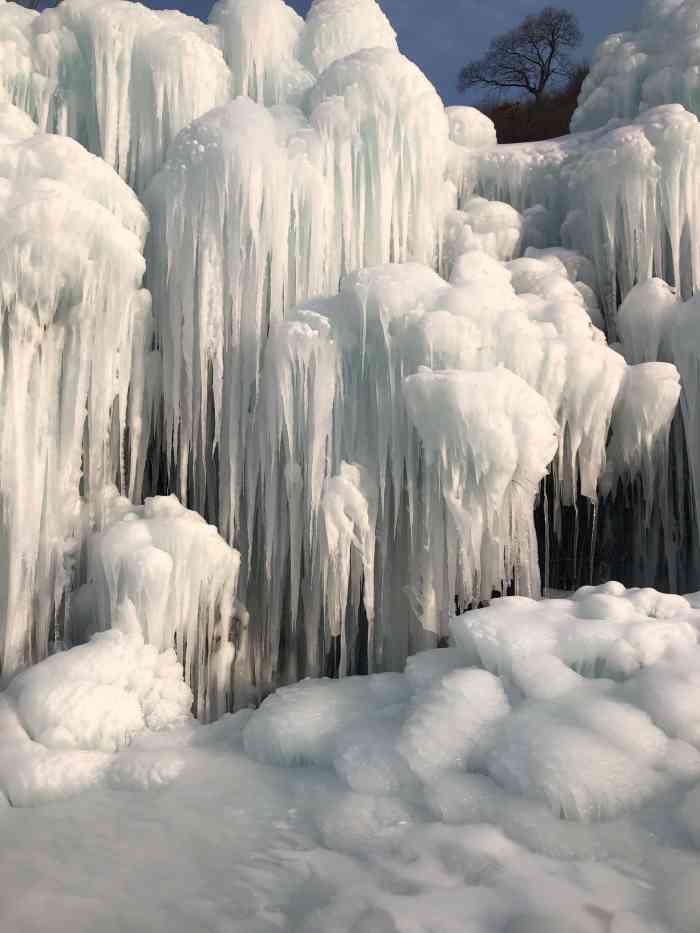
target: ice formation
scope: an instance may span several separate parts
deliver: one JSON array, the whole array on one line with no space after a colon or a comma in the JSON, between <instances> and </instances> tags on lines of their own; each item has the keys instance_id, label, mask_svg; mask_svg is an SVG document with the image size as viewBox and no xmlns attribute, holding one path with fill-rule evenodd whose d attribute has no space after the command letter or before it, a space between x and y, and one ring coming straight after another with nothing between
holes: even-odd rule
<instances>
[{"instance_id":1,"label":"ice formation","mask_svg":"<svg viewBox=\"0 0 700 933\"><path fill-rule=\"evenodd\" d=\"M71 628L67 634L71 641L80 643L93 630L110 630L126 604L134 607L143 639L161 653L174 647L188 683L195 687L197 715L204 720L219 717L234 702L243 707L251 697L247 640L248 614L236 602L240 557L199 514L187 511L174 496L147 499L142 507L134 507L112 489L107 491L102 504L106 527L90 536L86 543L87 558L86 583L77 592Z\"/></svg>"},{"instance_id":2,"label":"ice formation","mask_svg":"<svg viewBox=\"0 0 700 933\"><path fill-rule=\"evenodd\" d=\"M638 102L586 123L598 77L616 56L603 50L581 102L581 132L545 143L499 147L492 122L471 107L444 107L428 79L399 52L393 28L375 0L315 0L305 21L281 0L218 0L207 23L117 0L70 0L40 15L0 3L0 208L22 222L8 223L0 284L0 401L14 416L3 420L0 491L6 546L0 553L2 676L111 625L125 598L135 605L145 639L161 651L174 646L201 717L213 718L303 676L400 670L409 655L446 639L453 612L510 592L537 597L541 590L618 573L628 582L689 589L700 580L698 362L694 292L700 273L695 179L700 130L692 107L673 81L646 83ZM677 31L698 5L648 2L638 48L653 42L654 23Z\"/></svg>"}]
</instances>

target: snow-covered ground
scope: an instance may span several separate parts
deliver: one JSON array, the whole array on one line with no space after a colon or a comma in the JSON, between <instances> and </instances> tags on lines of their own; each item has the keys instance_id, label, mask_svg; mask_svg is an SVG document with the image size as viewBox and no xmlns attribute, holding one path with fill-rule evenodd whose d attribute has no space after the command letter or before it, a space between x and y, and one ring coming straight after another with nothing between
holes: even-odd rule
<instances>
[{"instance_id":1,"label":"snow-covered ground","mask_svg":"<svg viewBox=\"0 0 700 933\"><path fill-rule=\"evenodd\" d=\"M452 619L452 645L410 658L405 673L338 680L308 680L273 693L257 711L244 710L205 727L186 718L190 698L172 654L146 647L129 613L86 645L54 656L16 677L0 700L3 758L0 764L0 928L14 933L162 931L168 933L293 931L535 933L696 933L700 898L700 601L610 584L541 603L514 597Z\"/></svg>"}]
</instances>

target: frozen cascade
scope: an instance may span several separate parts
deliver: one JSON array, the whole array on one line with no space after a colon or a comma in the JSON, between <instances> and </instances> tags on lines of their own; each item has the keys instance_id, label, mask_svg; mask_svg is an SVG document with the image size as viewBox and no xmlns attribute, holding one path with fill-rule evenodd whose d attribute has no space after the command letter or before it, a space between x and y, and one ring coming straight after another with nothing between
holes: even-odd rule
<instances>
[{"instance_id":1,"label":"frozen cascade","mask_svg":"<svg viewBox=\"0 0 700 933\"><path fill-rule=\"evenodd\" d=\"M296 52L304 25L302 18L282 0L218 0L210 11L209 22L218 28L224 57L232 72L234 95L243 94L258 102L269 106L282 103L299 104L306 90L313 84L313 77L297 59Z\"/></svg>"},{"instance_id":2,"label":"frozen cascade","mask_svg":"<svg viewBox=\"0 0 700 933\"><path fill-rule=\"evenodd\" d=\"M545 400L514 374L504 369L472 373L423 369L405 380L403 389L410 418L420 438L425 457L421 467L420 504L416 511L418 566L414 570L415 579L421 583L422 627L442 634L444 623L434 614L456 598L464 605L490 597L493 588L505 592L510 581L525 595L539 594L540 584L533 516L534 497L558 445L559 428Z\"/></svg>"},{"instance_id":3,"label":"frozen cascade","mask_svg":"<svg viewBox=\"0 0 700 933\"><path fill-rule=\"evenodd\" d=\"M0 176L3 208L27 217L26 228L12 227L2 279L2 396L37 433L32 443L7 419L0 484L10 541L0 593L14 607L2 635L7 672L46 653L50 640L80 640L133 604L146 638L164 650L174 643L202 716L213 717L303 675L399 669L409 654L444 638L455 601L466 606L510 590L538 594L539 572L533 505L551 526L552 546L600 566L594 523L584 548L585 504L635 522L627 558L645 582L691 579L700 516L683 488L686 469L698 491L696 310L690 297L700 275L695 178L700 131L691 104L672 89L610 123L539 145L497 146L493 124L471 107L444 108L431 83L399 52L394 31L375 0L315 0L305 21L281 0L219 0L208 23L115 0L67 0L54 10L33 14L0 0ZM692 3L648 3L645 21L685 15ZM141 561L115 547L128 526L154 559ZM40 321L34 338L11 327L22 307ZM649 547L634 542L649 521L663 531ZM198 599L183 596L188 572L177 563L194 565ZM67 409L66 372L83 403ZM133 504L102 490L113 483ZM146 213L118 175L143 197ZM41 424L62 426L54 439Z\"/></svg>"},{"instance_id":4,"label":"frozen cascade","mask_svg":"<svg viewBox=\"0 0 700 933\"><path fill-rule=\"evenodd\" d=\"M20 666L46 656L54 623L60 630L84 517L79 492L89 495L111 481L119 481L125 489L137 487L138 447L150 428L143 423L141 403L146 389L147 353L152 336L150 296L140 288L145 265L141 252L147 221L134 195L104 162L90 155L70 139L38 135L0 145L0 375L0 492L3 544L0 559L0 664L4 679ZM126 431L130 434L130 459L125 461Z\"/></svg>"},{"instance_id":5,"label":"frozen cascade","mask_svg":"<svg viewBox=\"0 0 700 933\"><path fill-rule=\"evenodd\" d=\"M367 266L410 259L435 264L442 212L455 200L445 180L450 139L448 119L437 93L418 68L398 52L390 49L375 48L359 51L330 65L323 73L309 95L310 119L323 141L323 173L334 185L331 262L335 285L341 274Z\"/></svg>"}]
</instances>

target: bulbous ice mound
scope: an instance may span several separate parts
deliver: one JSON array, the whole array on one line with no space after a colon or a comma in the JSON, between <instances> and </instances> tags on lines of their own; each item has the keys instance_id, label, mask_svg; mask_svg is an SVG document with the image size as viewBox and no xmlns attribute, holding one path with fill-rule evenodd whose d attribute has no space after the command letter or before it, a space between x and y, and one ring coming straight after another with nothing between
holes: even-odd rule
<instances>
[{"instance_id":1,"label":"bulbous ice mound","mask_svg":"<svg viewBox=\"0 0 700 933\"><path fill-rule=\"evenodd\" d=\"M182 679L182 670L172 649L161 652L153 645L145 644L133 605L123 604L114 619L114 629L94 635L89 643L59 653L16 675L4 696L14 704L20 720L33 740L49 748L71 748L109 752L119 751L142 731L168 729L191 718L192 693Z\"/></svg>"},{"instance_id":2,"label":"bulbous ice mound","mask_svg":"<svg viewBox=\"0 0 700 933\"><path fill-rule=\"evenodd\" d=\"M30 806L75 795L109 778L117 786L133 789L166 783L176 778L183 764L171 751L146 757L124 752L137 737L156 732L170 732L191 719L192 692L182 679L182 669L172 649L161 652L144 642L133 605L125 599L115 616L113 630L95 635L89 643L52 656L15 676L5 693L0 693L0 736L4 751L0 764L0 792L15 806Z\"/></svg>"},{"instance_id":3,"label":"bulbous ice mound","mask_svg":"<svg viewBox=\"0 0 700 933\"><path fill-rule=\"evenodd\" d=\"M0 669L4 679L20 666L43 657L48 649L48 633L70 579L71 564L84 520L78 488L90 495L118 475L126 490L138 484L141 439L149 430L142 411L152 330L149 294L140 288L145 265L141 251L146 229L145 213L133 193L106 164L69 139L37 134L0 146L0 327L6 336L0 346L0 408L14 415L0 421L0 495L3 501L2 535L6 543L0 558ZM128 476L123 459L127 427L131 435L131 456Z\"/></svg>"},{"instance_id":4,"label":"bulbous ice mound","mask_svg":"<svg viewBox=\"0 0 700 933\"><path fill-rule=\"evenodd\" d=\"M454 106L446 108L449 121L451 140L457 145L469 148L484 148L495 145L497 141L496 129L494 124L487 115L473 107Z\"/></svg>"},{"instance_id":5,"label":"bulbous ice mound","mask_svg":"<svg viewBox=\"0 0 700 933\"><path fill-rule=\"evenodd\" d=\"M572 130L578 132L602 127L612 118L634 119L639 113L662 104L678 103L700 117L700 85L698 81L698 69L700 65L700 6L697 0L648 0L642 5L640 30L609 36L598 49L590 73L584 84L572 122Z\"/></svg>"},{"instance_id":6,"label":"bulbous ice mound","mask_svg":"<svg viewBox=\"0 0 700 933\"><path fill-rule=\"evenodd\" d=\"M363 49L382 48L398 50L395 31L376 0L314 0L308 13L300 39L299 58L314 75L320 75L331 63Z\"/></svg>"}]
</instances>

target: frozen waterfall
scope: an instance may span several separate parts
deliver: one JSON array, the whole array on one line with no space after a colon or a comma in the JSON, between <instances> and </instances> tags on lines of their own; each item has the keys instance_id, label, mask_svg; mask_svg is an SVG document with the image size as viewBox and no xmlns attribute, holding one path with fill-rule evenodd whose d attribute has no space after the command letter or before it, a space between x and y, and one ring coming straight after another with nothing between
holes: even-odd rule
<instances>
[{"instance_id":1,"label":"frozen waterfall","mask_svg":"<svg viewBox=\"0 0 700 933\"><path fill-rule=\"evenodd\" d=\"M456 613L507 593L527 596L617 575L627 583L685 590L700 583L700 310L694 294L700 281L700 108L692 77L697 69L698 0L648 2L640 31L605 42L584 88L572 136L543 143L500 147L490 120L470 107L445 108L427 78L399 50L393 29L375 0L314 0L305 21L281 0L218 0L207 23L122 0L70 0L39 14L0 0L0 675L4 680L54 650L128 623L164 657L173 648L204 719L256 701L276 686L307 676L400 670L409 654L443 643ZM680 63L665 51L682 43Z\"/></svg>"}]
</instances>

